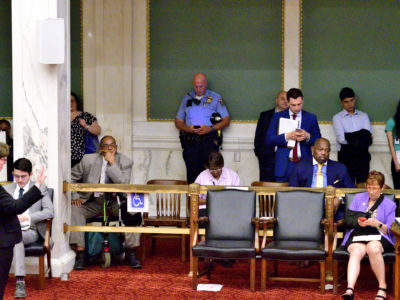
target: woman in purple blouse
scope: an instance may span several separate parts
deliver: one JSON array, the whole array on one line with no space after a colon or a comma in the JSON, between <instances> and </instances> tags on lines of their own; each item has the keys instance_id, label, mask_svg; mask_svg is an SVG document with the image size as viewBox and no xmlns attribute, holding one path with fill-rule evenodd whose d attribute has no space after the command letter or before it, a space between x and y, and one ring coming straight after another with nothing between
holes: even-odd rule
<instances>
[{"instance_id":1,"label":"woman in purple blouse","mask_svg":"<svg viewBox=\"0 0 400 300\"><path fill-rule=\"evenodd\" d=\"M367 192L357 194L354 199L349 208L350 210L364 212L370 211L371 215L368 219L364 220L358 219L358 228L347 231L343 240L342 246L344 246L350 254L347 271L348 282L346 292L342 296L343 299L354 299L354 287L360 271L360 263L363 258L368 255L371 267L378 281L379 285L378 293L374 299L386 299L386 292L385 267L382 253L393 250L394 241L394 237L390 231L391 226L395 219L395 214L396 204L388 198L382 196L383 200L376 209L373 208L374 204L378 201L382 194L385 179L382 173L375 171L371 171L368 176L367 181ZM363 234L362 231L368 231L367 235Z\"/></svg>"}]
</instances>

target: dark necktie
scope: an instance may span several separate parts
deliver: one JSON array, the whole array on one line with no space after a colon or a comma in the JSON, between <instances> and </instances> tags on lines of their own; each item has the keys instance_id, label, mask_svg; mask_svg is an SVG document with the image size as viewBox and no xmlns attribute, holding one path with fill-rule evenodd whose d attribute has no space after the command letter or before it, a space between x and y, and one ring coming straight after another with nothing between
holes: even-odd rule
<instances>
[{"instance_id":1,"label":"dark necktie","mask_svg":"<svg viewBox=\"0 0 400 300\"><path fill-rule=\"evenodd\" d=\"M293 154L293 162L295 162L295 163L299 161L298 152L298 143L296 140L295 145L296 146L294 146L292 154ZM298 115L294 114L292 116L293 120L295 120L297 116Z\"/></svg>"},{"instance_id":2,"label":"dark necktie","mask_svg":"<svg viewBox=\"0 0 400 300\"><path fill-rule=\"evenodd\" d=\"M19 190L19 199L23 197L24 190L25 189L21 188Z\"/></svg>"}]
</instances>

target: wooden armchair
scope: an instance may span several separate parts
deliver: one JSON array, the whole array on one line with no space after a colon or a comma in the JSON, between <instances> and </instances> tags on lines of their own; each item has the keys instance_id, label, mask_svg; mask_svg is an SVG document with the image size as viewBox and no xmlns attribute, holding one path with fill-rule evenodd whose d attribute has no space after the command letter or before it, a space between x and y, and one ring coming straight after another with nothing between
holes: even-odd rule
<instances>
[{"instance_id":1,"label":"wooden armchair","mask_svg":"<svg viewBox=\"0 0 400 300\"><path fill-rule=\"evenodd\" d=\"M186 197L186 217L181 217L181 194L173 193L156 193L156 206L157 216L149 216L147 212L143 214L143 226L152 226L156 227L163 226L186 228L189 222L189 212L188 197ZM148 237L152 239L151 252L152 254L154 251L156 242L156 238L181 238L182 255L182 262L185 262L186 258L186 235L172 235L142 234L142 261L145 261L146 243L146 238ZM149 180L146 184L171 185L187 185L187 181L177 180L163 180L165 179L157 180Z\"/></svg>"},{"instance_id":2,"label":"wooden armchair","mask_svg":"<svg viewBox=\"0 0 400 300\"><path fill-rule=\"evenodd\" d=\"M294 281L319 282L321 294L325 292L325 264L327 253L324 248L324 231L321 224L324 213L324 193L320 193L305 191L288 191L286 192L277 192L275 211L276 221L274 227L273 242L270 243L261 250L262 261L261 270L261 291L265 291L267 279L282 281ZM319 278L303 278L281 277L276 274L267 274L267 260L274 261L316 261L320 263L320 274ZM264 241L267 232L264 232Z\"/></svg>"},{"instance_id":3,"label":"wooden armchair","mask_svg":"<svg viewBox=\"0 0 400 300\"><path fill-rule=\"evenodd\" d=\"M394 278L394 292L395 300L400 300L400 225L394 225L391 230L394 235L396 239L395 248L395 253L396 257L395 257Z\"/></svg>"},{"instance_id":4,"label":"wooden armchair","mask_svg":"<svg viewBox=\"0 0 400 300\"><path fill-rule=\"evenodd\" d=\"M44 259L45 255L47 256L48 276L50 278L52 278L51 261L51 250L50 239L51 233L52 219L48 219L45 221L46 225L46 231L44 241L40 236L39 240L31 244L25 246L25 257L31 256L38 257L39 261L39 289L43 290L45 287L45 277L46 275ZM48 187L48 193L51 200L53 201L54 190Z\"/></svg>"},{"instance_id":5,"label":"wooden armchair","mask_svg":"<svg viewBox=\"0 0 400 300\"><path fill-rule=\"evenodd\" d=\"M193 220L194 226L195 236L193 240L194 245L192 249L193 261L193 268L192 285L193 289L197 289L198 281L198 261L199 257L203 257L206 261L209 259L245 259L250 261L250 291L255 292L256 251L258 248L258 228L257 219L255 219L256 208L255 195L255 191L227 190L218 190L216 191L209 191L207 195L207 216L197 220ZM206 221L206 241L197 242L199 221ZM211 275L208 268L207 273L208 277Z\"/></svg>"}]
</instances>

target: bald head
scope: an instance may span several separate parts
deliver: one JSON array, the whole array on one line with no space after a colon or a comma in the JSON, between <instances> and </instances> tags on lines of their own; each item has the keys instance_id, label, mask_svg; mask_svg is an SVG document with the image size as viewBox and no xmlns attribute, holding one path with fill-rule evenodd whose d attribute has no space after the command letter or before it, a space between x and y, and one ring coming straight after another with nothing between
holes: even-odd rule
<instances>
[{"instance_id":1,"label":"bald head","mask_svg":"<svg viewBox=\"0 0 400 300\"><path fill-rule=\"evenodd\" d=\"M289 105L287 99L287 92L285 91L281 91L277 94L276 101L276 106L275 108L277 112L283 111L283 110L287 109Z\"/></svg>"},{"instance_id":2,"label":"bald head","mask_svg":"<svg viewBox=\"0 0 400 300\"><path fill-rule=\"evenodd\" d=\"M313 156L315 159L319 164L324 164L329 158L330 150L330 141L325 138L320 138L315 141L313 148L312 146L312 152Z\"/></svg>"},{"instance_id":3,"label":"bald head","mask_svg":"<svg viewBox=\"0 0 400 300\"><path fill-rule=\"evenodd\" d=\"M206 77L204 73L198 73L194 75L193 80L193 87L195 92L197 96L202 96L204 95L206 91L208 86L208 82Z\"/></svg>"}]
</instances>

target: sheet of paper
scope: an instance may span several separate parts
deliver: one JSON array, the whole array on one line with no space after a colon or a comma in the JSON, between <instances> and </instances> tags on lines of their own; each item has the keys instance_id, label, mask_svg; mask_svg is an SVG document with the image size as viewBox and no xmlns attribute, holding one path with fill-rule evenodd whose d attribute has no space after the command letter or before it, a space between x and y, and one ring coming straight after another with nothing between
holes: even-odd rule
<instances>
[{"instance_id":1,"label":"sheet of paper","mask_svg":"<svg viewBox=\"0 0 400 300\"><path fill-rule=\"evenodd\" d=\"M245 191L249 190L249 187L245 186L226 186L226 189L230 189L245 190Z\"/></svg>"},{"instance_id":2,"label":"sheet of paper","mask_svg":"<svg viewBox=\"0 0 400 300\"><path fill-rule=\"evenodd\" d=\"M218 292L222 289L223 285L217 284L198 284L197 289L197 291L211 291Z\"/></svg>"},{"instance_id":3,"label":"sheet of paper","mask_svg":"<svg viewBox=\"0 0 400 300\"><path fill-rule=\"evenodd\" d=\"M357 236L353 237L353 242L362 241L366 241L381 240L381 235L366 235L362 236Z\"/></svg>"},{"instance_id":4,"label":"sheet of paper","mask_svg":"<svg viewBox=\"0 0 400 300\"><path fill-rule=\"evenodd\" d=\"M286 118L280 118L279 121L279 127L278 134L284 134L292 131L298 128L299 128L299 121ZM288 147L292 147L292 149L295 145L296 140L288 140L287 145Z\"/></svg>"}]
</instances>

